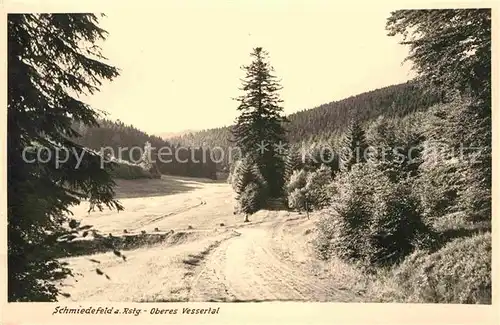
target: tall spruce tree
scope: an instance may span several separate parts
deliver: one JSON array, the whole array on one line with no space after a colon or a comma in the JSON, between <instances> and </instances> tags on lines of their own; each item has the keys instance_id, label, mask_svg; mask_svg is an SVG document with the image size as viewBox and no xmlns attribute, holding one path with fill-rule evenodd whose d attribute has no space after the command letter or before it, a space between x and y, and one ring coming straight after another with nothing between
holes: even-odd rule
<instances>
[{"instance_id":1,"label":"tall spruce tree","mask_svg":"<svg viewBox=\"0 0 500 325\"><path fill-rule=\"evenodd\" d=\"M258 46L251 54L253 60L251 65L241 67L246 73L241 90L245 93L236 99L239 103L238 110L242 113L237 119L236 123L232 130L233 140L241 150L243 154L256 163L269 186L269 197L281 197L283 193L284 177L285 168L284 163L286 140L286 132L283 123L288 121L282 113L283 109L280 105L283 101L279 98L278 91L282 88L273 72L274 70L268 61L268 53Z\"/></svg>"},{"instance_id":2,"label":"tall spruce tree","mask_svg":"<svg viewBox=\"0 0 500 325\"><path fill-rule=\"evenodd\" d=\"M78 99L75 95L95 92L103 79L111 80L118 75L117 69L105 63L96 42L104 38L106 32L97 26L97 17L90 14L8 14L8 156L8 301L56 301L60 292L55 283L72 273L65 263L57 261L49 251L61 237L70 240L75 232L84 229L68 216L70 206L79 204L83 200L89 200L92 208L123 208L114 198L113 182L109 174L108 164L101 168L101 157L95 152L86 150L71 139L79 135L72 127L75 123L88 126L97 126L97 112ZM57 158L67 158L67 162L57 165ZM77 166L77 157L83 157L81 164ZM41 154L37 160L37 151Z\"/></svg>"}]
</instances>

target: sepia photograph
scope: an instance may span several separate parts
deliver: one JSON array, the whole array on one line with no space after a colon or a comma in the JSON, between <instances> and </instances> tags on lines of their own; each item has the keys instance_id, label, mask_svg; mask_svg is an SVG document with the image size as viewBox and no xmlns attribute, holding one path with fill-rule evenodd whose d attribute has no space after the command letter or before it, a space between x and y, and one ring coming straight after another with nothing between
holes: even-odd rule
<instances>
[{"instance_id":1,"label":"sepia photograph","mask_svg":"<svg viewBox=\"0 0 500 325\"><path fill-rule=\"evenodd\" d=\"M15 12L7 14L6 214L7 242L7 302L58 302L51 314L112 313L113 307L94 304L91 311L77 309L93 303L156 303L146 314L220 314L222 303L299 302L492 305L492 8L411 9L384 5L368 9L304 2L212 2L171 3L166 10L122 10L95 12ZM206 308L167 305L167 303L208 303ZM145 310L127 307L119 313L137 315Z\"/></svg>"}]
</instances>

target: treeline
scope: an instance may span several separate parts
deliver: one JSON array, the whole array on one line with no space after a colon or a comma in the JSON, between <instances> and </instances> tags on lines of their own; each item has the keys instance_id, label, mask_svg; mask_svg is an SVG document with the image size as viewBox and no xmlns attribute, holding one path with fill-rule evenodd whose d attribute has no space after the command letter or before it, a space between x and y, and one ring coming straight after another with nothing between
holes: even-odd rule
<instances>
[{"instance_id":1,"label":"treeline","mask_svg":"<svg viewBox=\"0 0 500 325\"><path fill-rule=\"evenodd\" d=\"M88 127L82 124L74 124L73 128L82 136L75 137L74 141L79 144L88 148L111 155L118 159L134 163L140 163L144 152L144 146L146 142L150 143L152 148L151 153L151 157L155 164L161 174L182 176L197 177L216 179L216 167L215 160L210 156L215 156L211 152L209 148L197 147L193 146L187 147L182 147L179 145L173 145L157 136L149 135L131 125L127 125L120 121L111 121L107 119L100 119L99 126L93 127Z\"/></svg>"},{"instance_id":2,"label":"treeline","mask_svg":"<svg viewBox=\"0 0 500 325\"><path fill-rule=\"evenodd\" d=\"M381 115L388 117L402 117L412 112L425 110L432 105L440 102L443 98L443 93L436 91L424 90L416 83L412 81L405 83L389 86L346 98L342 100L321 105L317 107L292 114L288 118L291 122L288 128L288 137L290 142L314 142L329 138L334 131L338 134L342 133L354 118L360 122L369 121Z\"/></svg>"},{"instance_id":3,"label":"treeline","mask_svg":"<svg viewBox=\"0 0 500 325\"><path fill-rule=\"evenodd\" d=\"M292 144L305 143L309 144L323 142L330 142L344 131L354 117L361 122L369 121L381 115L388 117L402 117L412 112L423 111L429 107L443 100L443 92L437 91L423 90L415 81L386 87L364 93L341 100L324 104L314 108L305 110L292 114L287 117L290 122L286 124L288 142ZM192 133L167 139L173 143L192 146L205 145L212 148L216 147L227 148L231 145L231 127L221 127ZM227 150L224 159L219 165L219 169L228 168L229 164Z\"/></svg>"}]
</instances>

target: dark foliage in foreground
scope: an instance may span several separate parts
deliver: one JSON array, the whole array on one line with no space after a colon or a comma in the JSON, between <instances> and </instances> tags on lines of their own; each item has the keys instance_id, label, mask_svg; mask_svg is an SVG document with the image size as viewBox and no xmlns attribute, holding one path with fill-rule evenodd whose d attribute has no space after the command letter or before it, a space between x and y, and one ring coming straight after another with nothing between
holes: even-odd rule
<instances>
[{"instance_id":1,"label":"dark foliage in foreground","mask_svg":"<svg viewBox=\"0 0 500 325\"><path fill-rule=\"evenodd\" d=\"M8 154L8 301L55 301L60 293L55 283L72 274L67 265L56 260L46 249L60 239L69 241L78 233L83 236L88 229L83 229L73 220L68 217L68 208L89 199L91 209L104 207L122 209L121 205L113 199L113 182L108 171L112 164L106 162L101 169L101 157L70 140L78 135L72 127L74 120L89 126L97 126L98 113L75 97L74 93L92 93L98 90L101 80L111 80L119 74L117 69L105 63L95 43L107 34L97 26L97 17L90 14L8 14ZM69 152L67 163L58 166L55 160ZM80 166L76 168L77 156L84 155ZM42 152L41 159L37 159L37 152Z\"/></svg>"}]
</instances>

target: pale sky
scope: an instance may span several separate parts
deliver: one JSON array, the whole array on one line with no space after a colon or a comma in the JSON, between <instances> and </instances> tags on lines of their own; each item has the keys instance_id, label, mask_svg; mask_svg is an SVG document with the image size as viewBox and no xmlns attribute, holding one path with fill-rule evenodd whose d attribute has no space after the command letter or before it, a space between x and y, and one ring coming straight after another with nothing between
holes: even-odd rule
<instances>
[{"instance_id":1,"label":"pale sky","mask_svg":"<svg viewBox=\"0 0 500 325\"><path fill-rule=\"evenodd\" d=\"M87 99L93 107L109 112L112 119L119 119L149 133L177 132L187 129L203 129L233 124L237 114L237 102L230 99L239 95L240 79L245 74L239 66L250 63L250 53L253 47L260 46L268 51L277 76L282 80L281 96L287 114L382 87L406 81L412 77L408 64L401 66L408 50L394 38L386 35L385 24L391 10L396 9L381 6L361 7L341 7L334 1L305 1L301 3L289 1L257 1L242 3L225 1L187 2L166 3L155 10L151 8L108 12L100 25L109 32L108 38L102 45L104 55L109 58L109 62L121 69L121 75L111 83L104 84L100 92Z\"/></svg>"}]
</instances>

